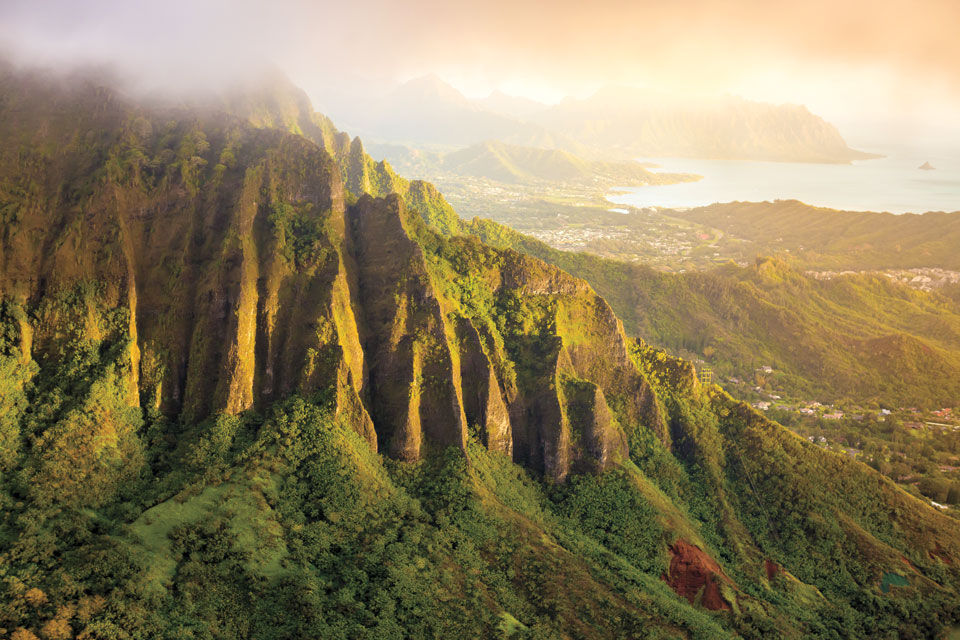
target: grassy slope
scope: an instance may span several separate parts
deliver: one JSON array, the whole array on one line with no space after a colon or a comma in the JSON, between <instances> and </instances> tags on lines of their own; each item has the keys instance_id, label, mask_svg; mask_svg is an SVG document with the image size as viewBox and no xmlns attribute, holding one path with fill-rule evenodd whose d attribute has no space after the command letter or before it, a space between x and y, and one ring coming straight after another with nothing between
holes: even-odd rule
<instances>
[{"instance_id":1,"label":"grassy slope","mask_svg":"<svg viewBox=\"0 0 960 640\"><path fill-rule=\"evenodd\" d=\"M669 275L646 268L583 254L563 252L491 222L474 219L466 228L494 246L510 247L540 257L591 283L621 317L628 332L674 351L702 357L708 348L712 354L708 361L722 374L752 378L754 369L767 364L784 373L780 381L791 391L830 400L848 397L859 401L928 406L949 406L960 394L960 307L946 296L917 292L873 276L851 276L823 282L808 278L781 260L763 260L748 268L724 267L713 272Z\"/></svg>"},{"instance_id":2,"label":"grassy slope","mask_svg":"<svg viewBox=\"0 0 960 640\"><path fill-rule=\"evenodd\" d=\"M587 183L592 184L598 181L610 184L643 184L668 183L684 177L670 174L653 174L636 162L610 162L588 161L564 151L515 146L495 141L488 141L445 155L442 162L442 168L456 174L478 177L508 183L538 181Z\"/></svg>"},{"instance_id":3,"label":"grassy slope","mask_svg":"<svg viewBox=\"0 0 960 640\"><path fill-rule=\"evenodd\" d=\"M960 254L955 250L960 244L960 215L948 213L933 213L900 215L868 212L849 212L815 207L796 201L776 201L778 202L717 204L690 210L676 215L725 231L729 234L756 242L759 252L788 249L820 268L852 269L856 270L892 268L937 267L960 270Z\"/></svg>"},{"instance_id":4,"label":"grassy slope","mask_svg":"<svg viewBox=\"0 0 960 640\"><path fill-rule=\"evenodd\" d=\"M93 637L294 637L301 634L335 638L490 636L551 638L660 637L859 637L868 629L926 634L952 619L954 571L938 558L960 558L960 540L951 521L860 465L811 446L714 389L699 389L688 365L638 344L632 354L637 367L653 382L669 418L673 444L668 451L642 425L622 425L631 435L631 459L605 474L579 476L560 486L545 481L471 439L466 452L441 450L418 463L397 463L380 456L321 399L282 401L261 414L216 417L196 426L177 427L155 413L133 439L147 454L143 462L115 461L124 474L105 476L115 484L91 496L82 485L64 485L76 496L74 505L45 491L59 472L40 449L27 447L5 470L0 554L6 571L0 625L50 631L56 623ZM37 416L13 421L16 428L47 434L70 428L48 405L88 379L90 367L123 368L127 351L96 343L70 359L80 365L47 364L20 389ZM714 556L727 577L720 592L731 611L711 614L677 597L659 577L673 570L667 546L685 540ZM99 396L122 404L124 385L109 376ZM461 245L433 238L435 256L468 255ZM6 344L3 359L19 358L14 341ZM879 589L884 580L901 584L891 596ZM518 377L524 377L523 361L513 361ZM68 353L89 339L80 334ZM473 273L470 258L459 267ZM462 287L463 273L450 284Z\"/></svg>"}]
</instances>

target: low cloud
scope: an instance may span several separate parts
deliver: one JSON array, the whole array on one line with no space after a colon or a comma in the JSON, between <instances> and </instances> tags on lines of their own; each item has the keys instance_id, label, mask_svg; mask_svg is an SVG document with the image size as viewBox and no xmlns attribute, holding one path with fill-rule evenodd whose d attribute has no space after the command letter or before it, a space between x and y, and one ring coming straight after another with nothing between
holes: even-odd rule
<instances>
[{"instance_id":1,"label":"low cloud","mask_svg":"<svg viewBox=\"0 0 960 640\"><path fill-rule=\"evenodd\" d=\"M317 97L348 86L381 85L430 70L478 92L498 86L522 87L525 83L559 93L581 93L607 83L640 84L676 90L753 93L754 97L821 104L826 108L880 108L910 112L950 112L960 101L960 39L953 33L960 22L960 3L955 0L808 0L801 2L782 0L579 1L525 2L498 0L468 3L425 0L336 3L287 0L256 2L249 0L172 0L162 3L138 1L6 0L0 8L0 47L19 62L51 65L110 63L141 84L201 88L235 80L265 62L275 63Z\"/></svg>"}]
</instances>

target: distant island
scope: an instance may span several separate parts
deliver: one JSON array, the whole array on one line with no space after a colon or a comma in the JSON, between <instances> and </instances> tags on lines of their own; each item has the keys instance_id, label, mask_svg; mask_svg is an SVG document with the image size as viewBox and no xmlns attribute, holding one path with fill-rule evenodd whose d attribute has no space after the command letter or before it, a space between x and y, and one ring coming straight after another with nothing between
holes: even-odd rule
<instances>
[{"instance_id":1,"label":"distant island","mask_svg":"<svg viewBox=\"0 0 960 640\"><path fill-rule=\"evenodd\" d=\"M929 171L929 170L933 170L937 169L928 162L930 161L926 161L922 165L918 167L920 170L924 170Z\"/></svg>"}]
</instances>

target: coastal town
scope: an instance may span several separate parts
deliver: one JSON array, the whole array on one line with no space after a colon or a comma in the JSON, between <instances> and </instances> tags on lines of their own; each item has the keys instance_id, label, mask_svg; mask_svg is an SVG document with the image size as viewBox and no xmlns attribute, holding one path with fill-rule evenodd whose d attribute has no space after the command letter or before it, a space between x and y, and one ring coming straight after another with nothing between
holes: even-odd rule
<instances>
[{"instance_id":1,"label":"coastal town","mask_svg":"<svg viewBox=\"0 0 960 640\"><path fill-rule=\"evenodd\" d=\"M960 271L949 270L935 267L933 268L919 268L876 271L855 271L851 270L839 271L819 271L807 270L806 274L818 280L831 280L837 277L854 275L881 274L890 280L922 291L934 291L949 285L960 285Z\"/></svg>"},{"instance_id":2,"label":"coastal town","mask_svg":"<svg viewBox=\"0 0 960 640\"><path fill-rule=\"evenodd\" d=\"M559 250L588 252L605 258L644 264L661 271L678 273L712 268L732 260L741 266L746 266L749 249L744 241L655 208L641 208L624 205L611 206L601 191L573 183L508 184L477 178L445 174L432 177L459 214L467 219L477 216L491 219L537 239Z\"/></svg>"}]
</instances>

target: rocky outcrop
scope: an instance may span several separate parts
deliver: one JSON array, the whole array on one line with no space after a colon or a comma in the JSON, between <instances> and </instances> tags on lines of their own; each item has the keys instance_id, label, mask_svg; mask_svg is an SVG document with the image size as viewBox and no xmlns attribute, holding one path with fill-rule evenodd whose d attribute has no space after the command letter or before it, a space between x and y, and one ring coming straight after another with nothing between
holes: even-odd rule
<instances>
[{"instance_id":1,"label":"rocky outcrop","mask_svg":"<svg viewBox=\"0 0 960 640\"><path fill-rule=\"evenodd\" d=\"M0 170L18 182L3 184L7 228L0 244L0 296L28 311L22 348L40 363L73 336L128 343L128 405L145 405L193 423L215 414L262 408L291 394L322 395L374 447L400 460L418 460L433 448L465 447L471 434L488 447L560 482L571 473L604 470L627 456L624 428L642 428L657 411L657 399L628 355L622 327L606 303L587 284L533 258L453 237L457 217L431 185L398 181L386 165L371 162L358 139L349 144L329 126L281 111L273 119L295 128L309 125L323 148L299 135L257 128L224 114L150 110L126 104L100 89L78 86L69 104L103 103L98 110L62 113L64 100L51 99L18 111L0 125L0 135L31 131L39 148L95 129L100 137L60 146L57 152L30 158L8 147L0 151ZM348 191L405 191L414 202L410 208L398 194L382 198L347 196ZM265 117L253 103L234 107L248 120ZM8 78L7 94L23 89ZM505 308L509 298L520 306L514 314ZM105 312L116 307L123 313L115 318Z\"/></svg>"},{"instance_id":2,"label":"rocky outcrop","mask_svg":"<svg viewBox=\"0 0 960 640\"><path fill-rule=\"evenodd\" d=\"M465 414L469 425L476 426L485 445L489 450L502 452L512 457L513 443L509 413L494 367L477 330L469 320L461 319L457 325L457 334L460 351L460 377L463 387L463 398Z\"/></svg>"},{"instance_id":3,"label":"rocky outcrop","mask_svg":"<svg viewBox=\"0 0 960 640\"><path fill-rule=\"evenodd\" d=\"M466 418L464 414L458 369L454 367L455 354L448 340L449 328L425 264L423 250L408 234L402 200L395 196L379 202L365 195L350 211L349 219L359 276L359 298L363 312L362 323L366 331L365 348L371 357L370 380L375 422L382 447L392 455L401 459L414 460L420 458L426 438L437 444L464 447L466 442Z\"/></svg>"}]
</instances>

